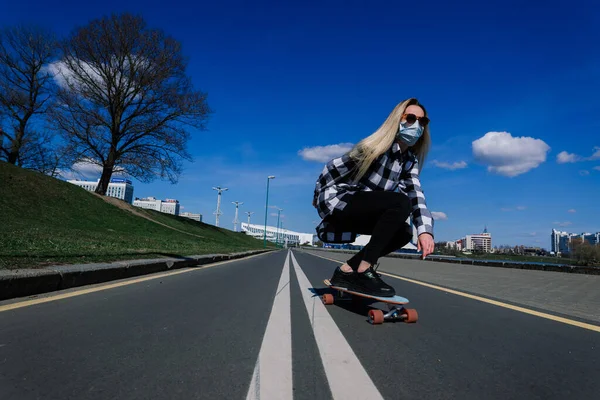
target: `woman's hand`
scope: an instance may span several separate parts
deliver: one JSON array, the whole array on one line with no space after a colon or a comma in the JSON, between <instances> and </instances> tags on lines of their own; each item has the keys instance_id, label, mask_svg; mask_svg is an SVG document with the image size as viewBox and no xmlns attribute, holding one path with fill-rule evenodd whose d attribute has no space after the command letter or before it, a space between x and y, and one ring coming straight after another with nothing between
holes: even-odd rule
<instances>
[{"instance_id":1,"label":"woman's hand","mask_svg":"<svg viewBox=\"0 0 600 400\"><path fill-rule=\"evenodd\" d=\"M422 251L422 259L425 259L426 256L434 252L434 241L432 235L428 233L423 233L419 235L418 240L418 251Z\"/></svg>"}]
</instances>

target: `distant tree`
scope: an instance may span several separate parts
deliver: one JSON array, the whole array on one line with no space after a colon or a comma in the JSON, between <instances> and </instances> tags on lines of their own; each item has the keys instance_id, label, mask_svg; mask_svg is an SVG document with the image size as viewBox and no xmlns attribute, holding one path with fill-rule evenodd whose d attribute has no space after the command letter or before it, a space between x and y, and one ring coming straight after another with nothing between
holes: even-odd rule
<instances>
[{"instance_id":1,"label":"distant tree","mask_svg":"<svg viewBox=\"0 0 600 400\"><path fill-rule=\"evenodd\" d=\"M600 264L600 245L591 245L588 241L584 241L574 240L572 244L571 258L575 259L578 264L585 265L593 265Z\"/></svg>"},{"instance_id":2,"label":"distant tree","mask_svg":"<svg viewBox=\"0 0 600 400\"><path fill-rule=\"evenodd\" d=\"M447 246L448 242L442 241L438 242L434 242L434 253L446 255L450 255L454 253L454 248L448 247Z\"/></svg>"},{"instance_id":3,"label":"distant tree","mask_svg":"<svg viewBox=\"0 0 600 400\"><path fill-rule=\"evenodd\" d=\"M186 147L190 135L189 128L204 129L204 123L210 112L204 93L194 90L190 78L185 75L186 63L181 52L181 44L158 29L148 29L142 17L123 14L94 20L73 32L63 46L63 59L54 65L54 71L59 87L57 94L58 104L53 113L54 126L65 138L76 160L95 164L103 168L96 192L104 196L113 173L117 168L145 183L160 177L175 183L181 171L181 161L191 159Z\"/></svg>"},{"instance_id":4,"label":"distant tree","mask_svg":"<svg viewBox=\"0 0 600 400\"><path fill-rule=\"evenodd\" d=\"M43 128L44 122L52 103L52 95L53 79L47 68L49 63L55 60L59 51L58 41L52 31L36 26L20 25L6 28L0 31L0 121L5 126L0 128L0 158L12 164L42 172L53 176L57 175L63 156L57 149L51 146L52 138L51 133Z\"/></svg>"}]
</instances>

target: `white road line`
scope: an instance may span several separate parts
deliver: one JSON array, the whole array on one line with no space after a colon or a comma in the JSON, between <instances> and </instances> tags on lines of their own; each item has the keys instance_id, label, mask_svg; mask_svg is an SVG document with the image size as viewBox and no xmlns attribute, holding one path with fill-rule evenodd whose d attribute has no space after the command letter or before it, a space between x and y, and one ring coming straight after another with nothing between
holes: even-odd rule
<instances>
[{"instance_id":1,"label":"white road line","mask_svg":"<svg viewBox=\"0 0 600 400\"><path fill-rule=\"evenodd\" d=\"M334 399L382 399L381 395L350 346L324 306L319 296L315 296L309 288L313 287L292 254L291 256L306 309L311 320L315 337L329 385Z\"/></svg>"},{"instance_id":2,"label":"white road line","mask_svg":"<svg viewBox=\"0 0 600 400\"><path fill-rule=\"evenodd\" d=\"M271 399L293 399L293 393L291 326L290 291L290 254L289 250L285 261L279 282L265 333L247 396L246 400Z\"/></svg>"}]
</instances>

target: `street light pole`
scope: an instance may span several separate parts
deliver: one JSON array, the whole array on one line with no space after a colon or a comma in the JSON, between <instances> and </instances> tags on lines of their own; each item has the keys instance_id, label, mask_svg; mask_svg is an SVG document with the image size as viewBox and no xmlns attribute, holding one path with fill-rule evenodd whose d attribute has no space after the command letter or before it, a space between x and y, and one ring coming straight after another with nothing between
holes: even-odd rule
<instances>
[{"instance_id":1,"label":"street light pole","mask_svg":"<svg viewBox=\"0 0 600 400\"><path fill-rule=\"evenodd\" d=\"M239 222L238 217L238 213L239 205L243 204L243 202L236 201L231 203L236 205L235 217L233 222L234 224L234 231L237 232L237 225Z\"/></svg>"},{"instance_id":2,"label":"street light pole","mask_svg":"<svg viewBox=\"0 0 600 400\"><path fill-rule=\"evenodd\" d=\"M277 208L278 212L277 226L277 230L276 245L277 247L279 244L279 228L280 214L283 209L279 208Z\"/></svg>"},{"instance_id":3,"label":"street light pole","mask_svg":"<svg viewBox=\"0 0 600 400\"><path fill-rule=\"evenodd\" d=\"M248 224L252 223L251 222L251 215L255 212L246 212L246 213L248 216Z\"/></svg>"},{"instance_id":4,"label":"street light pole","mask_svg":"<svg viewBox=\"0 0 600 400\"><path fill-rule=\"evenodd\" d=\"M214 213L216 216L216 224L215 224L218 228L219 224L219 218L222 214L220 210L221 197L221 193L228 190L228 188L222 188L219 186L217 187L213 187L212 189L217 191L218 192L217 209L215 213Z\"/></svg>"},{"instance_id":5,"label":"street light pole","mask_svg":"<svg viewBox=\"0 0 600 400\"><path fill-rule=\"evenodd\" d=\"M266 200L265 215L264 234L264 239L263 237L264 243L264 248L266 248L266 229L267 225L268 207L269 185L270 181L270 180L275 178L275 176L268 176L267 179L267 189Z\"/></svg>"}]
</instances>

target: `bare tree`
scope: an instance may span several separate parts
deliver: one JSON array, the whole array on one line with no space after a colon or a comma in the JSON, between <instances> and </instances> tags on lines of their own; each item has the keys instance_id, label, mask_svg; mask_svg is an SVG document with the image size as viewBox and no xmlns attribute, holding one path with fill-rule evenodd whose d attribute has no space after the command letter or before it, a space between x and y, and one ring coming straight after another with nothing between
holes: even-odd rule
<instances>
[{"instance_id":1,"label":"bare tree","mask_svg":"<svg viewBox=\"0 0 600 400\"><path fill-rule=\"evenodd\" d=\"M49 132L43 129L43 122L51 103L52 78L47 69L48 64L56 58L59 49L54 33L41 27L21 25L3 29L0 33L0 121L5 123L6 129L0 128L0 158L13 164L47 173L53 169L52 164L58 165L60 158L50 146L52 138Z\"/></svg>"},{"instance_id":2,"label":"bare tree","mask_svg":"<svg viewBox=\"0 0 600 400\"><path fill-rule=\"evenodd\" d=\"M148 29L142 17L123 14L92 21L86 26L76 30L63 45L63 59L53 67L58 85L57 104L52 119L71 147L77 159L95 163L102 167L102 174L96 192L104 196L115 168L125 170L127 174L145 182L166 177L174 183L181 171L181 159L192 159L185 148L190 135L187 128L204 129L205 120L210 112L205 94L194 90L190 79L185 74L186 63L181 53L181 44L157 29Z\"/></svg>"}]
</instances>

